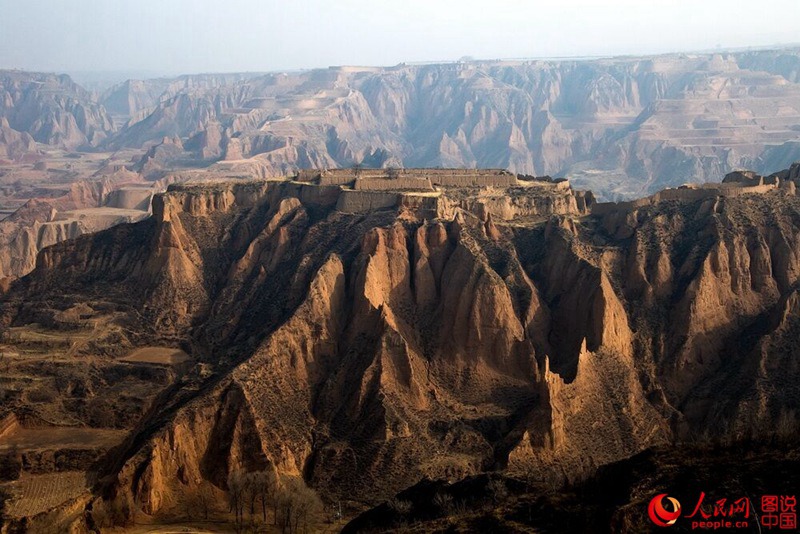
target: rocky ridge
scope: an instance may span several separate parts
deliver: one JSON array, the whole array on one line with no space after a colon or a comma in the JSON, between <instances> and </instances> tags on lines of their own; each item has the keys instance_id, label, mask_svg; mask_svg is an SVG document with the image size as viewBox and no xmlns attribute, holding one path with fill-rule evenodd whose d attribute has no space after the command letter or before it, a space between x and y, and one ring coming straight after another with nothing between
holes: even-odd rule
<instances>
[{"instance_id":1,"label":"rocky ridge","mask_svg":"<svg viewBox=\"0 0 800 534\"><path fill-rule=\"evenodd\" d=\"M454 480L495 468L552 483L576 479L646 448L704 434L732 437L762 435L779 426L796 430L796 369L792 357L796 324L800 205L794 192L796 168L770 176L733 176L712 194L697 196L690 187L640 203L594 213L590 197L552 180L523 180L500 171L474 172L481 187L462 187L465 171L422 171L390 176L308 173L287 179L173 186L153 200L152 219L123 225L43 249L32 274L12 284L3 299L3 325L23 325L100 296L130 311L120 345L179 343L201 363L161 399L108 460L99 496L135 503L144 514L168 513L191 490L207 483L224 489L229 471L239 467L301 476L327 498L373 503L425 477ZM358 193L394 200L343 210L342 199ZM359 181L394 180L398 188L359 189Z\"/></svg>"}]
</instances>

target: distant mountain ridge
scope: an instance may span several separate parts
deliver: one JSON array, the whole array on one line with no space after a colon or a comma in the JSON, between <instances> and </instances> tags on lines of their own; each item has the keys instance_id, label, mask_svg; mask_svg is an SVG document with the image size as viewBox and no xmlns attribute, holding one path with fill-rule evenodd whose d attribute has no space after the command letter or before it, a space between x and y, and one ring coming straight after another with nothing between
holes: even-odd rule
<instances>
[{"instance_id":1,"label":"distant mountain ridge","mask_svg":"<svg viewBox=\"0 0 800 534\"><path fill-rule=\"evenodd\" d=\"M8 122L0 137L0 153L13 160L35 149L25 133L38 143L73 150L110 150L148 147L179 137L184 148L146 168L153 180L177 166L249 159L245 169L261 176L288 175L301 168L374 167L492 167L533 175L568 176L576 186L592 189L602 199L635 198L691 180L717 181L736 168L751 168L763 172L787 166L800 157L800 49L597 59L511 61L400 65L393 67L334 67L294 73L248 74L203 74L122 82L96 97L64 76L0 70L0 117Z\"/></svg>"},{"instance_id":2,"label":"distant mountain ridge","mask_svg":"<svg viewBox=\"0 0 800 534\"><path fill-rule=\"evenodd\" d=\"M109 140L111 146L137 146L169 136L214 138L209 152L230 160L255 157L264 175L283 175L304 167L333 168L362 163L368 166L443 167L497 167L528 174L568 175L579 186L589 188L606 198L639 196L691 180L718 180L735 168L753 168L760 171L784 167L800 157L800 52L793 50L717 54L673 55L636 58L403 65L388 68L338 67L293 74L242 75L235 81L210 75L182 77L154 103L151 82L126 83L108 92L103 100L109 108L113 102L144 102L130 108L135 117Z\"/></svg>"}]
</instances>

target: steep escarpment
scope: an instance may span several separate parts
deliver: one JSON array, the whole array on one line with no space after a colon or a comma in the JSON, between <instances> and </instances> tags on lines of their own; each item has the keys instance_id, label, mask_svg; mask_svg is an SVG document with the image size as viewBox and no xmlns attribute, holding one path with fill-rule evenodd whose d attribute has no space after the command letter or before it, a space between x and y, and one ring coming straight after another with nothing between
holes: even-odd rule
<instances>
[{"instance_id":1,"label":"steep escarpment","mask_svg":"<svg viewBox=\"0 0 800 534\"><path fill-rule=\"evenodd\" d=\"M723 198L689 202L664 202L632 215L638 222L627 257L618 259L622 272L634 282L625 290L629 299L647 303L649 312L638 319L639 327L652 336L644 348L657 367L657 372L673 405L680 406L687 417L691 427L708 421L706 398L697 392L715 384L726 383L725 389L735 389L726 398L742 399L751 395L757 375L752 367L762 337L774 328L776 309L787 306L797 281L797 232L794 221L797 215L794 197L773 193L739 199ZM741 406L725 414L725 424L737 426L751 415ZM771 408L773 419L781 410L779 402Z\"/></svg>"},{"instance_id":2,"label":"steep escarpment","mask_svg":"<svg viewBox=\"0 0 800 534\"><path fill-rule=\"evenodd\" d=\"M338 210L345 189L285 179L173 187L153 201L153 218L45 248L33 273L14 283L3 299L3 325L26 325L98 294L126 317L122 344L181 344L198 360L197 366L161 397L106 464L98 495L136 504L146 514L169 513L188 494L207 483L224 490L231 470L270 471L302 477L325 497L373 503L426 477L456 480L487 470L506 470L546 482L570 481L646 448L708 433L732 438L763 432L766 425L796 428L797 375L792 357L796 324L800 204L789 189L711 198L673 197L590 215L577 207L576 195L562 190L575 204L543 213L504 213L501 208L477 209L487 192L439 191L440 210L404 201L357 213Z\"/></svg>"}]
</instances>

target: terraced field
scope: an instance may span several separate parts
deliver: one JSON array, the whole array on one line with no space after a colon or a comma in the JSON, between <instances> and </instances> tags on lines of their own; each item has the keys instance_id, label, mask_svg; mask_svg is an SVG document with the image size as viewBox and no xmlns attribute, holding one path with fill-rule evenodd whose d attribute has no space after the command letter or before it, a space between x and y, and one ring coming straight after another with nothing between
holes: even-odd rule
<instances>
[{"instance_id":1,"label":"terraced field","mask_svg":"<svg viewBox=\"0 0 800 534\"><path fill-rule=\"evenodd\" d=\"M127 432L122 430L64 427L43 427L41 428L21 428L0 437L0 451L7 450L14 447L24 450L73 448L71 449L106 449L112 447L121 442Z\"/></svg>"},{"instance_id":2,"label":"terraced field","mask_svg":"<svg viewBox=\"0 0 800 534\"><path fill-rule=\"evenodd\" d=\"M85 472L73 471L38 475L26 475L16 481L3 484L3 486L10 491L14 498L7 505L7 512L12 517L30 517L49 510L79 496L88 489Z\"/></svg>"},{"instance_id":3,"label":"terraced field","mask_svg":"<svg viewBox=\"0 0 800 534\"><path fill-rule=\"evenodd\" d=\"M57 331L45 328L38 325L30 325L23 327L15 327L9 328L6 334L6 341L20 349L29 352L39 349L52 355L53 349L60 349L65 350L77 343L84 342L91 338L92 332L85 330L71 331L67 332L63 331Z\"/></svg>"}]
</instances>

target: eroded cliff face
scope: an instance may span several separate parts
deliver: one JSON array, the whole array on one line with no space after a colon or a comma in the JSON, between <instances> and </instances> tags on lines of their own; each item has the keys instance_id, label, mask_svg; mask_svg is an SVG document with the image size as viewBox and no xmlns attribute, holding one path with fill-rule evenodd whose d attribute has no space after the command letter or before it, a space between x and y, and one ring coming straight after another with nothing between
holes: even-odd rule
<instances>
[{"instance_id":1,"label":"eroded cliff face","mask_svg":"<svg viewBox=\"0 0 800 534\"><path fill-rule=\"evenodd\" d=\"M325 496L373 502L427 476L454 479L488 469L507 469L548 481L574 478L652 445L704 434L749 434L778 423L796 426L797 368L793 357L796 340L800 201L781 191L734 198L666 201L644 206L621 217L557 214L538 222L506 222L492 213L458 207L441 217L403 207L358 213L336 211L338 190L282 180L180 187L155 198L152 220L118 227L43 250L34 273L14 284L5 296L4 325L34 320L53 294L77 301L93 293L130 310L131 343L182 342L202 363L160 401L107 466L105 497L127 495L148 514L168 510L188 491L206 481L223 488L229 470L241 467L301 475ZM619 237L618 221L626 223L625 236Z\"/></svg>"},{"instance_id":2,"label":"eroded cliff face","mask_svg":"<svg viewBox=\"0 0 800 534\"><path fill-rule=\"evenodd\" d=\"M113 122L103 107L96 102L88 92L73 82L69 76L11 71L0 71L0 118L7 127L14 130L2 134L8 144L12 132L23 133L22 142L29 138L37 142L73 150L77 148L98 146L114 129ZM19 140L10 146L18 151L21 146Z\"/></svg>"},{"instance_id":3,"label":"eroded cliff face","mask_svg":"<svg viewBox=\"0 0 800 534\"><path fill-rule=\"evenodd\" d=\"M36 152L36 144L32 137L26 132L19 132L10 127L7 118L0 116L0 158L7 160L21 160L26 155Z\"/></svg>"}]
</instances>

